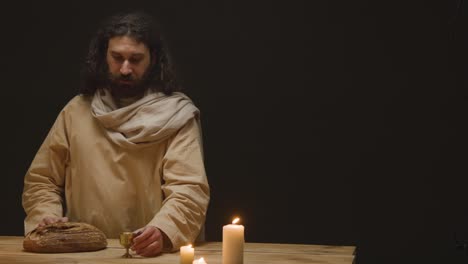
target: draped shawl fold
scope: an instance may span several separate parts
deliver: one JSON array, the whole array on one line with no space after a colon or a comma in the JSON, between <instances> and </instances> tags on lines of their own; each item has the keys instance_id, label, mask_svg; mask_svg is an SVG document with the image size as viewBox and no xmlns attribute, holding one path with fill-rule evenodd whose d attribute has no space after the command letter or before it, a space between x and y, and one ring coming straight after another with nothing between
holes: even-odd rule
<instances>
[{"instance_id":1,"label":"draped shawl fold","mask_svg":"<svg viewBox=\"0 0 468 264\"><path fill-rule=\"evenodd\" d=\"M143 147L163 141L185 125L189 119L195 117L199 122L199 111L188 97L182 93L176 92L171 95L166 95L160 92L147 92L144 97L125 107L119 108L117 106L108 90L97 91L93 98L91 105L93 116L106 128L106 132L112 141L123 147L134 148Z\"/></svg>"}]
</instances>

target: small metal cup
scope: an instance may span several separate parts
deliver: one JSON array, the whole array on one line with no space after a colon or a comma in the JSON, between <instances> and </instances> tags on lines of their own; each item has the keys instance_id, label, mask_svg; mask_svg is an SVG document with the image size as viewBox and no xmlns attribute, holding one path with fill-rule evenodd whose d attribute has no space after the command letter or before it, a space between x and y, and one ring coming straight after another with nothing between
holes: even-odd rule
<instances>
[{"instance_id":1,"label":"small metal cup","mask_svg":"<svg viewBox=\"0 0 468 264\"><path fill-rule=\"evenodd\" d=\"M121 257L126 258L132 258L132 256L129 252L129 248L132 246L133 242L133 233L131 232L122 232L120 235L120 244L126 249L126 253Z\"/></svg>"}]
</instances>

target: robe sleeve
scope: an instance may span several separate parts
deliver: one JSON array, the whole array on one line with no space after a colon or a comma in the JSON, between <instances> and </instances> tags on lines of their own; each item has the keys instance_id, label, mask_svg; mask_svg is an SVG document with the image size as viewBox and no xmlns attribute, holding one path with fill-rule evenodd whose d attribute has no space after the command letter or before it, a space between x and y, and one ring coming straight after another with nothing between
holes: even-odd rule
<instances>
[{"instance_id":1,"label":"robe sleeve","mask_svg":"<svg viewBox=\"0 0 468 264\"><path fill-rule=\"evenodd\" d=\"M194 242L204 224L210 197L210 191L205 171L202 148L201 131L198 119L192 118L170 139L168 145L166 153L163 159L162 174L163 182L162 189L164 198L161 210L159 211L148 225L155 226L164 232L170 240L172 247L167 249L165 245L165 251L174 251L179 249L183 245Z\"/></svg>"},{"instance_id":2,"label":"robe sleeve","mask_svg":"<svg viewBox=\"0 0 468 264\"><path fill-rule=\"evenodd\" d=\"M69 146L64 115L64 110L59 115L33 160L24 178L24 187L22 197L22 204L26 214L26 217L24 221L25 235L34 229L43 218L48 216L63 217L63 197L65 173L66 165L69 158Z\"/></svg>"}]
</instances>

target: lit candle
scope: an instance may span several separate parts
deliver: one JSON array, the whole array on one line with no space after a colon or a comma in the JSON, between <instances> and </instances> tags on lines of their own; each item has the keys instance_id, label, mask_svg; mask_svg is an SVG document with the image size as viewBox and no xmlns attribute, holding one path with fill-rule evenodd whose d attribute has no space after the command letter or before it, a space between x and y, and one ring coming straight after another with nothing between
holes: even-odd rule
<instances>
[{"instance_id":1,"label":"lit candle","mask_svg":"<svg viewBox=\"0 0 468 264\"><path fill-rule=\"evenodd\" d=\"M193 263L191 264L207 264L202 256L200 259L193 261Z\"/></svg>"},{"instance_id":2,"label":"lit candle","mask_svg":"<svg viewBox=\"0 0 468 264\"><path fill-rule=\"evenodd\" d=\"M184 246L180 247L180 264L192 264L192 263L194 259L194 249L191 244L186 246Z\"/></svg>"},{"instance_id":3,"label":"lit candle","mask_svg":"<svg viewBox=\"0 0 468 264\"><path fill-rule=\"evenodd\" d=\"M244 239L244 226L237 224L239 217L233 220L232 224L230 224L223 226L223 231L222 254L222 264L243 264Z\"/></svg>"}]
</instances>

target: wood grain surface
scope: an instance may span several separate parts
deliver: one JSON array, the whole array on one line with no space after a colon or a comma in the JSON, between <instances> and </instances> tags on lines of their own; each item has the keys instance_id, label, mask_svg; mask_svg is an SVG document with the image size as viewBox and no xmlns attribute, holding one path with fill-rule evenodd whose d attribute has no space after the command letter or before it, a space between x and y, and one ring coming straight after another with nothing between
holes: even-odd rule
<instances>
[{"instance_id":1,"label":"wood grain surface","mask_svg":"<svg viewBox=\"0 0 468 264\"><path fill-rule=\"evenodd\" d=\"M108 239L108 247L104 250L92 252L70 253L32 253L24 251L22 245L23 241L23 237L18 237L0 236L0 263L59 263L61 264L102 263L106 264L129 263L179 264L179 252L171 253L166 253L154 258L144 258L136 255L131 259L125 259L121 258L125 251L116 239ZM244 264L281 264L285 263L298 264L306 263L313 264L351 264L354 260L355 246L339 246L284 244L254 243L245 243ZM194 245L195 249L195 258L204 257L208 264L221 264L222 244L219 242L207 242Z\"/></svg>"}]
</instances>

